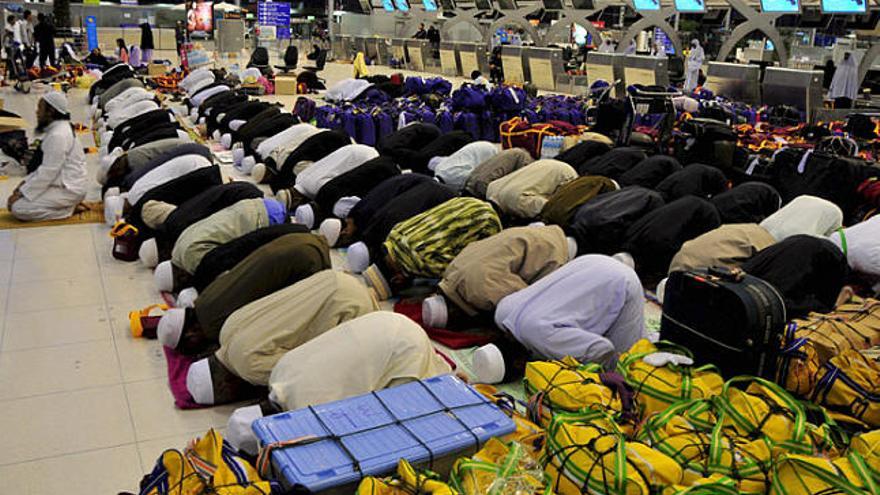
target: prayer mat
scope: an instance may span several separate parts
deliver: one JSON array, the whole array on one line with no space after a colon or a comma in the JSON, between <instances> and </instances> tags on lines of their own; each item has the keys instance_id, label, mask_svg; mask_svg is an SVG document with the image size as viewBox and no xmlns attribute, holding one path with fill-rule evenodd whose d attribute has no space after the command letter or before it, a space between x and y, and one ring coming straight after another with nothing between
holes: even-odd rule
<instances>
[{"instance_id":1,"label":"prayer mat","mask_svg":"<svg viewBox=\"0 0 880 495\"><path fill-rule=\"evenodd\" d=\"M103 202L84 202L89 209L81 213L77 213L66 219L24 222L20 221L13 216L10 211L4 208L0 209L0 230L8 229L29 228L45 227L65 225L96 223L101 223L105 222L103 207Z\"/></svg>"}]
</instances>

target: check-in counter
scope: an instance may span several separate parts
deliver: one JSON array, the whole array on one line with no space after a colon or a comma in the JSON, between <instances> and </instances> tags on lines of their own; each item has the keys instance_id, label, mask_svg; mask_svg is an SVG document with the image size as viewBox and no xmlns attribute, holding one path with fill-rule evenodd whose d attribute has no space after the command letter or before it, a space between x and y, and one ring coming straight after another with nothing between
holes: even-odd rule
<instances>
[{"instance_id":1,"label":"check-in counter","mask_svg":"<svg viewBox=\"0 0 880 495\"><path fill-rule=\"evenodd\" d=\"M427 66L429 65L430 51L429 41L421 39L410 39L406 41L406 48L409 59L409 63L407 67L411 70L420 71L425 71Z\"/></svg>"},{"instance_id":2,"label":"check-in counter","mask_svg":"<svg viewBox=\"0 0 880 495\"><path fill-rule=\"evenodd\" d=\"M367 37L359 36L354 36L352 41L353 49L353 53L363 52L365 56L367 55L366 42Z\"/></svg>"},{"instance_id":3,"label":"check-in counter","mask_svg":"<svg viewBox=\"0 0 880 495\"><path fill-rule=\"evenodd\" d=\"M455 43L451 42L441 42L439 46L441 70L441 73L446 76L453 77L465 75L470 77L470 73L464 74L462 71L461 62L459 58Z\"/></svg>"},{"instance_id":4,"label":"check-in counter","mask_svg":"<svg viewBox=\"0 0 880 495\"><path fill-rule=\"evenodd\" d=\"M805 111L807 115L807 121L811 122L815 117L817 110L822 107L823 89L822 90L823 73L819 71L801 70L776 67L768 67L765 72L762 87L764 105L790 105Z\"/></svg>"},{"instance_id":5,"label":"check-in counter","mask_svg":"<svg viewBox=\"0 0 880 495\"><path fill-rule=\"evenodd\" d=\"M756 105L760 103L761 83L760 84L761 71L760 67L756 65L728 63L724 62L709 62L705 87L716 95L749 104Z\"/></svg>"},{"instance_id":6,"label":"check-in counter","mask_svg":"<svg viewBox=\"0 0 880 495\"><path fill-rule=\"evenodd\" d=\"M654 85L666 87L669 85L668 60L664 57L656 57L637 55L625 55L623 63L624 69L624 79L627 85L642 84L640 85L650 86Z\"/></svg>"},{"instance_id":7,"label":"check-in counter","mask_svg":"<svg viewBox=\"0 0 880 495\"><path fill-rule=\"evenodd\" d=\"M390 52L390 56L394 58L397 62L401 64L405 67L408 67L408 60L407 55L406 44L407 40L402 38L391 38Z\"/></svg>"},{"instance_id":8,"label":"check-in counter","mask_svg":"<svg viewBox=\"0 0 880 495\"><path fill-rule=\"evenodd\" d=\"M501 55L505 83L522 84L530 81L530 73L525 54L525 48L521 46L502 46Z\"/></svg>"},{"instance_id":9,"label":"check-in counter","mask_svg":"<svg viewBox=\"0 0 880 495\"><path fill-rule=\"evenodd\" d=\"M556 92L570 94L572 93L572 81L573 77L568 74L564 72L556 74L555 80Z\"/></svg>"},{"instance_id":10,"label":"check-in counter","mask_svg":"<svg viewBox=\"0 0 880 495\"><path fill-rule=\"evenodd\" d=\"M334 59L340 61L351 60L353 56L353 49L354 49L352 36L348 35L338 35L331 44L331 48Z\"/></svg>"},{"instance_id":11,"label":"check-in counter","mask_svg":"<svg viewBox=\"0 0 880 495\"><path fill-rule=\"evenodd\" d=\"M479 71L487 77L489 73L489 64L485 45L481 43L456 42L455 45L460 65L461 73L463 77L469 77L473 71Z\"/></svg>"},{"instance_id":12,"label":"check-in counter","mask_svg":"<svg viewBox=\"0 0 880 495\"><path fill-rule=\"evenodd\" d=\"M592 51L587 54L585 65L589 87L598 80L603 80L614 86L612 97L623 97L625 93L626 82L623 63L624 61L624 55L613 53L600 53L596 51Z\"/></svg>"},{"instance_id":13,"label":"check-in counter","mask_svg":"<svg viewBox=\"0 0 880 495\"><path fill-rule=\"evenodd\" d=\"M524 56L527 60L530 77L527 79L539 89L553 91L557 90L556 79L556 75L565 73L562 49L558 48L525 47L523 51Z\"/></svg>"},{"instance_id":14,"label":"check-in counter","mask_svg":"<svg viewBox=\"0 0 880 495\"><path fill-rule=\"evenodd\" d=\"M590 84L587 75L577 75L571 77L571 94L576 95L587 95L590 91Z\"/></svg>"},{"instance_id":15,"label":"check-in counter","mask_svg":"<svg viewBox=\"0 0 880 495\"><path fill-rule=\"evenodd\" d=\"M365 54L371 61L372 59L374 65L383 64L387 63L388 53L388 49L385 38L369 37L365 39Z\"/></svg>"}]
</instances>

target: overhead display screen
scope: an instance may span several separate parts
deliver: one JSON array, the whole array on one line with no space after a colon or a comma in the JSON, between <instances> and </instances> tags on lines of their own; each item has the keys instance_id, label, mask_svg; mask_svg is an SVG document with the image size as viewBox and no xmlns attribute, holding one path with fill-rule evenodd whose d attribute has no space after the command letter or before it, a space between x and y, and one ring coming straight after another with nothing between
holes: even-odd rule
<instances>
[{"instance_id":1,"label":"overhead display screen","mask_svg":"<svg viewBox=\"0 0 880 495\"><path fill-rule=\"evenodd\" d=\"M706 8L704 0L675 0L675 7L678 12L689 13L701 13L705 12Z\"/></svg>"},{"instance_id":2,"label":"overhead display screen","mask_svg":"<svg viewBox=\"0 0 880 495\"><path fill-rule=\"evenodd\" d=\"M394 4L397 10L404 12L407 12L411 9L407 0L394 0Z\"/></svg>"},{"instance_id":3,"label":"overhead display screen","mask_svg":"<svg viewBox=\"0 0 880 495\"><path fill-rule=\"evenodd\" d=\"M422 0L425 11L432 12L434 12L438 10L437 0Z\"/></svg>"},{"instance_id":4,"label":"overhead display screen","mask_svg":"<svg viewBox=\"0 0 880 495\"><path fill-rule=\"evenodd\" d=\"M764 12L795 13L800 12L800 7L799 0L761 0L761 10Z\"/></svg>"},{"instance_id":5,"label":"overhead display screen","mask_svg":"<svg viewBox=\"0 0 880 495\"><path fill-rule=\"evenodd\" d=\"M821 7L822 12L830 14L833 13L858 14L867 12L867 0L822 0Z\"/></svg>"},{"instance_id":6,"label":"overhead display screen","mask_svg":"<svg viewBox=\"0 0 880 495\"><path fill-rule=\"evenodd\" d=\"M395 10L393 0L383 0L383 7L385 11L392 12Z\"/></svg>"},{"instance_id":7,"label":"overhead display screen","mask_svg":"<svg viewBox=\"0 0 880 495\"><path fill-rule=\"evenodd\" d=\"M660 10L660 0L633 0L634 9L637 11L655 11Z\"/></svg>"}]
</instances>

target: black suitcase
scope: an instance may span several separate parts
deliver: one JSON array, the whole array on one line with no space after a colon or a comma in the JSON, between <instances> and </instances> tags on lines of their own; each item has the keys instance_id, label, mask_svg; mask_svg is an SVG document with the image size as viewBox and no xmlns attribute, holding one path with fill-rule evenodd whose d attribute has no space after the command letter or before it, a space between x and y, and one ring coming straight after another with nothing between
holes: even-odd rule
<instances>
[{"instance_id":1,"label":"black suitcase","mask_svg":"<svg viewBox=\"0 0 880 495\"><path fill-rule=\"evenodd\" d=\"M776 357L787 320L784 299L771 284L736 269L712 268L708 270L677 271L670 274L666 284L661 323L661 338L681 345L691 350L697 363L714 363L726 378L741 375L752 375L771 379L775 378Z\"/></svg>"}]
</instances>

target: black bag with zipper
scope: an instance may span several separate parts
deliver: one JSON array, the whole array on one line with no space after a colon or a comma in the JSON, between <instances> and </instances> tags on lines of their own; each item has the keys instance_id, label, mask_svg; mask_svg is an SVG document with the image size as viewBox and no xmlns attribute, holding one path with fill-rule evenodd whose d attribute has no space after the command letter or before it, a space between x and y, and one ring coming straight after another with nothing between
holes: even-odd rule
<instances>
[{"instance_id":1,"label":"black bag with zipper","mask_svg":"<svg viewBox=\"0 0 880 495\"><path fill-rule=\"evenodd\" d=\"M787 319L784 299L770 283L736 269L716 267L707 270L677 271L671 273L666 283L661 324L661 338L683 346L691 350L697 363L712 363L717 365L723 376L752 375L773 380L781 339Z\"/></svg>"}]
</instances>

